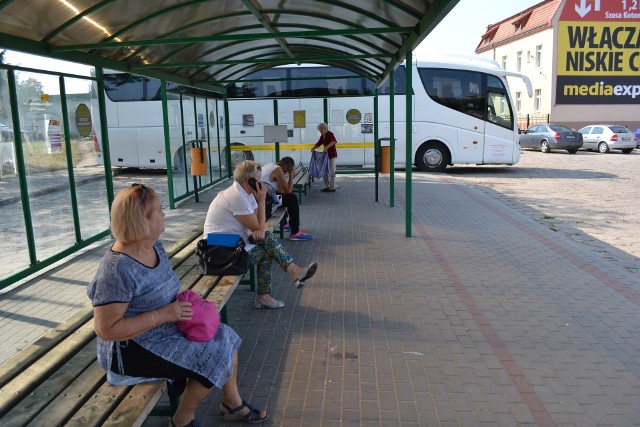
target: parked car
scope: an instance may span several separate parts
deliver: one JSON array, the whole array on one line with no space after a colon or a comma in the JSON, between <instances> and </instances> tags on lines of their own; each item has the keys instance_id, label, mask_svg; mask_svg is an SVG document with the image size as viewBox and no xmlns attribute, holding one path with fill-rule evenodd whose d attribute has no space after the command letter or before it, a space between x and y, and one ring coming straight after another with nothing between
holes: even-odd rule
<instances>
[{"instance_id":1,"label":"parked car","mask_svg":"<svg viewBox=\"0 0 640 427\"><path fill-rule=\"evenodd\" d=\"M578 131L583 135L583 148L589 150L597 149L601 153L607 153L611 150L620 150L625 154L631 153L637 146L638 142L635 134L625 127L620 125L601 125L590 125L582 128Z\"/></svg>"},{"instance_id":2,"label":"parked car","mask_svg":"<svg viewBox=\"0 0 640 427\"><path fill-rule=\"evenodd\" d=\"M519 143L522 148L527 148L538 149L544 153L548 153L553 149L561 149L566 150L571 154L575 154L583 144L583 138L581 133L567 126L560 124L538 124L532 126L519 136Z\"/></svg>"},{"instance_id":3,"label":"parked car","mask_svg":"<svg viewBox=\"0 0 640 427\"><path fill-rule=\"evenodd\" d=\"M2 141L13 141L13 129L10 127L4 124L0 123L0 135L2 139Z\"/></svg>"},{"instance_id":4,"label":"parked car","mask_svg":"<svg viewBox=\"0 0 640 427\"><path fill-rule=\"evenodd\" d=\"M638 129L634 129L633 131L636 137L636 140L637 144L636 148L640 148L640 128L636 128Z\"/></svg>"}]
</instances>

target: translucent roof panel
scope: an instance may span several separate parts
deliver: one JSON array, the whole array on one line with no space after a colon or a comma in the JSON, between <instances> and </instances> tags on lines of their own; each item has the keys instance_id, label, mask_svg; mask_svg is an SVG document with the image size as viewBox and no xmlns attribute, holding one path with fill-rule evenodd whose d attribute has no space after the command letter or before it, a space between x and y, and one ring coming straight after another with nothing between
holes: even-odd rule
<instances>
[{"instance_id":1,"label":"translucent roof panel","mask_svg":"<svg viewBox=\"0 0 640 427\"><path fill-rule=\"evenodd\" d=\"M456 4L459 0L351 0L347 1L325 0L309 1L291 0L64 0L0 0L0 48L6 48L158 77L184 84L220 86L260 69L291 63L326 63L381 79L413 50Z\"/></svg>"}]
</instances>

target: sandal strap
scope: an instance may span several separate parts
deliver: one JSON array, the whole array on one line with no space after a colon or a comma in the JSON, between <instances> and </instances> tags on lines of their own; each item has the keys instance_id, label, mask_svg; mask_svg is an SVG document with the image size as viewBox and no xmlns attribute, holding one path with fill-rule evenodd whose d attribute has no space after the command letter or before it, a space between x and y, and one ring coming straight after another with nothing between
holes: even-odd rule
<instances>
[{"instance_id":1,"label":"sandal strap","mask_svg":"<svg viewBox=\"0 0 640 427\"><path fill-rule=\"evenodd\" d=\"M251 410L246 414L242 417L246 420L252 422L261 420L261 411L251 406L250 404L243 400L243 407L245 406Z\"/></svg>"},{"instance_id":2,"label":"sandal strap","mask_svg":"<svg viewBox=\"0 0 640 427\"><path fill-rule=\"evenodd\" d=\"M228 411L228 414L233 415L242 410L246 407L250 409L248 413L242 415L238 414L238 416L242 417L245 421L252 422L263 420L261 416L261 411L255 408L250 404L242 399L242 404L236 408L232 408L223 402L221 403L224 408Z\"/></svg>"}]
</instances>

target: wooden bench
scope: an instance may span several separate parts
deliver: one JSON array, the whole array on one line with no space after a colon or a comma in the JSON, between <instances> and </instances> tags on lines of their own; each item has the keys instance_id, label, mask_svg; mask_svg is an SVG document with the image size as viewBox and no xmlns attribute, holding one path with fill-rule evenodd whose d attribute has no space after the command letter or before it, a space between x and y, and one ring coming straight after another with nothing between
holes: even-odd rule
<instances>
[{"instance_id":1,"label":"wooden bench","mask_svg":"<svg viewBox=\"0 0 640 427\"><path fill-rule=\"evenodd\" d=\"M106 375L96 358L96 337L93 325L93 309L90 304L67 321L47 333L31 345L0 366L0 425L58 426L63 425L83 427L88 426L140 426L149 415L167 390L166 380L127 386L112 386L106 382ZM226 323L226 305L231 295L241 281L243 276L204 276L196 272L195 246L202 236L202 228L194 231L167 250L173 269L181 280L180 290L190 289L216 304L221 315L221 320ZM282 237L282 220L286 210L280 207L267 222L267 230L275 232L279 224ZM170 408L161 411L162 415L171 415L178 402L173 401Z\"/></svg>"},{"instance_id":2,"label":"wooden bench","mask_svg":"<svg viewBox=\"0 0 640 427\"><path fill-rule=\"evenodd\" d=\"M308 172L308 168L306 168L301 162L296 166L295 171L294 184L293 189L298 195L299 204L302 205L302 195L307 195L307 189L311 187L312 179Z\"/></svg>"},{"instance_id":3,"label":"wooden bench","mask_svg":"<svg viewBox=\"0 0 640 427\"><path fill-rule=\"evenodd\" d=\"M97 360L92 306L89 305L67 321L47 333L31 345L0 366L0 425L13 426L52 426L67 425L80 427L102 425L125 426L140 426L167 389L165 380L129 386L111 386L106 381L106 375ZM223 311L235 285L224 278L198 275L195 268L195 246L202 235L202 228L195 230L167 251L173 267L181 282L181 290L191 289L216 302L219 311Z\"/></svg>"}]
</instances>

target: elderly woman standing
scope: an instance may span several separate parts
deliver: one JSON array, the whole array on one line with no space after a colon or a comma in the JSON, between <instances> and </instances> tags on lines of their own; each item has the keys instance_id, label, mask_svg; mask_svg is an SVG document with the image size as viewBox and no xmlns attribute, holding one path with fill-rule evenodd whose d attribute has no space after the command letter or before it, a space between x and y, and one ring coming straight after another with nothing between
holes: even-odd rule
<instances>
[{"instance_id":1,"label":"elderly woman standing","mask_svg":"<svg viewBox=\"0 0 640 427\"><path fill-rule=\"evenodd\" d=\"M284 307L284 302L277 300L270 296L271 290L271 276L272 264L274 260L284 271L288 272L294 285L299 288L303 287L305 281L314 275L317 268L315 261L304 268L296 265L291 257L272 234L265 232L266 217L265 212L265 200L268 191L266 185L261 184L262 178L260 165L254 161L246 160L237 165L233 174L234 182L230 187L220 192L213 200L208 210L204 226L204 238L210 233L223 233L240 234L248 243L246 247L252 262L257 265L258 287L255 302L255 308L267 308L274 309Z\"/></svg>"},{"instance_id":2,"label":"elderly woman standing","mask_svg":"<svg viewBox=\"0 0 640 427\"><path fill-rule=\"evenodd\" d=\"M94 324L97 337L98 359L110 379L126 377L130 382L141 382L155 377L186 382L183 398L176 412L170 421L171 426L198 426L194 411L215 386L222 389L223 399L220 410L225 419L259 423L268 419L266 412L254 409L240 397L236 383L237 367L237 351L241 343L240 337L229 327L221 323L214 338L207 342L188 341L178 329L175 322L190 319L192 312L189 302L180 302L175 299L181 285L158 238L164 230L164 215L159 198L154 190L141 184L133 184L131 188L121 191L114 200L111 213L111 229L116 241L103 258L93 280L88 287L88 294L94 307Z\"/></svg>"},{"instance_id":3,"label":"elderly woman standing","mask_svg":"<svg viewBox=\"0 0 640 427\"><path fill-rule=\"evenodd\" d=\"M324 151L327 152L329 160L329 171L325 173L323 180L326 188L321 189L322 192L335 192L335 184L336 166L338 154L336 147L337 141L334 134L328 130L328 124L321 122L317 125L317 129L321 134L319 139L315 145L311 148L312 153L314 151L322 145L324 147Z\"/></svg>"}]
</instances>

